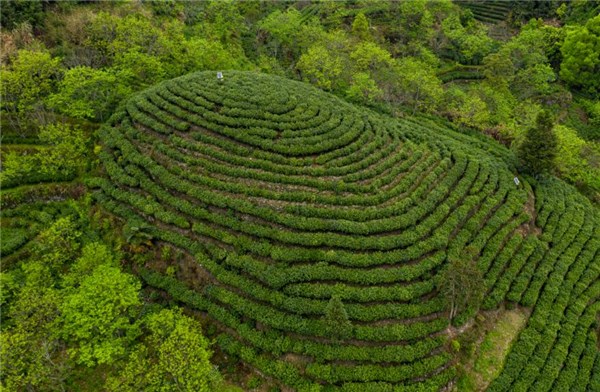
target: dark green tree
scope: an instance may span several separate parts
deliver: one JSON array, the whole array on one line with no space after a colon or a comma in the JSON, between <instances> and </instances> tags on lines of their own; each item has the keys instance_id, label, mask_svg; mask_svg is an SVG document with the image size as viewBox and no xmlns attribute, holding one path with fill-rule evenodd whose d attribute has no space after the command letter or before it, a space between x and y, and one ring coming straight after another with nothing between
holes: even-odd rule
<instances>
[{"instance_id":1,"label":"dark green tree","mask_svg":"<svg viewBox=\"0 0 600 392\"><path fill-rule=\"evenodd\" d=\"M2 0L0 3L0 23L4 29L11 29L22 23L29 23L34 27L38 27L43 22L44 14L43 4L42 0Z\"/></svg>"},{"instance_id":2,"label":"dark green tree","mask_svg":"<svg viewBox=\"0 0 600 392\"><path fill-rule=\"evenodd\" d=\"M518 150L519 163L522 170L536 176L552 172L554 168L554 162L558 146L557 138L553 131L553 116L547 111L542 111L537 115L536 125L528 130L523 141Z\"/></svg>"},{"instance_id":3,"label":"dark green tree","mask_svg":"<svg viewBox=\"0 0 600 392\"><path fill-rule=\"evenodd\" d=\"M343 303L338 295L333 295L326 307L324 320L325 320L327 335L339 339L347 339L351 337L353 328L350 322Z\"/></svg>"},{"instance_id":4,"label":"dark green tree","mask_svg":"<svg viewBox=\"0 0 600 392\"><path fill-rule=\"evenodd\" d=\"M477 309L481 303L485 290L485 286L482 272L476 265L476 253L472 248L468 248L459 256L450 258L447 267L442 273L438 282L438 289L448 305L449 315L450 322L460 313L470 308Z\"/></svg>"}]
</instances>

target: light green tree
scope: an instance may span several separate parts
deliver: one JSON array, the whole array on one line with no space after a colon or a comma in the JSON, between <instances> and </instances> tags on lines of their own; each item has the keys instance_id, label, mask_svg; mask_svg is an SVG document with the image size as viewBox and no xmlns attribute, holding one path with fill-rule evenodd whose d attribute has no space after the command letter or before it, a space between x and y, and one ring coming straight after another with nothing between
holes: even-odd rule
<instances>
[{"instance_id":1,"label":"light green tree","mask_svg":"<svg viewBox=\"0 0 600 392\"><path fill-rule=\"evenodd\" d=\"M101 265L118 266L113 254L107 246L101 243L93 242L83 246L81 250L81 255L74 261L69 270L68 273L63 275L62 285L65 287L76 287L82 279L83 277L88 276L94 271L97 266Z\"/></svg>"},{"instance_id":2,"label":"light green tree","mask_svg":"<svg viewBox=\"0 0 600 392\"><path fill-rule=\"evenodd\" d=\"M68 70L59 85L57 93L51 95L48 99L48 104L60 112L75 118L103 121L107 119L118 103L125 97L131 93L130 89L122 83L117 74L109 70L101 70L84 66L80 66Z\"/></svg>"},{"instance_id":3,"label":"light green tree","mask_svg":"<svg viewBox=\"0 0 600 392\"><path fill-rule=\"evenodd\" d=\"M350 58L352 61L355 68L359 71L375 71L392 66L393 61L390 53L373 42L363 42L358 44L350 54Z\"/></svg>"},{"instance_id":4,"label":"light green tree","mask_svg":"<svg viewBox=\"0 0 600 392\"><path fill-rule=\"evenodd\" d=\"M372 39L369 29L369 22L367 18L363 12L359 12L354 19L352 25L352 34L361 40L366 41Z\"/></svg>"},{"instance_id":5,"label":"light green tree","mask_svg":"<svg viewBox=\"0 0 600 392\"><path fill-rule=\"evenodd\" d=\"M153 85L165 79L167 74L165 67L158 57L132 49L116 54L114 62L114 67L119 78L123 80L127 86L131 86L133 90L139 90L145 87Z\"/></svg>"},{"instance_id":6,"label":"light green tree","mask_svg":"<svg viewBox=\"0 0 600 392\"><path fill-rule=\"evenodd\" d=\"M600 192L600 168L592 162L600 160L600 147L595 143L586 141L579 136L576 130L562 125L558 125L553 129L557 139L557 152L555 161L557 169L560 173L562 177L566 178L575 183L584 184L592 188L597 192Z\"/></svg>"},{"instance_id":7,"label":"light green tree","mask_svg":"<svg viewBox=\"0 0 600 392\"><path fill-rule=\"evenodd\" d=\"M107 385L108 390L116 392L132 392L142 390L152 392L167 391L180 391L199 392L215 390L220 384L220 376L209 361L211 355L207 339L203 336L198 322L182 314L180 310L164 309L157 313L150 314L143 322L146 338L144 344L139 344L129 357L123 371L117 376L109 378Z\"/></svg>"},{"instance_id":8,"label":"light green tree","mask_svg":"<svg viewBox=\"0 0 600 392\"><path fill-rule=\"evenodd\" d=\"M490 125L490 114L485 101L477 93L471 89L464 91L460 87L452 86L445 93L445 110L457 123L476 128L484 128Z\"/></svg>"},{"instance_id":9,"label":"light green tree","mask_svg":"<svg viewBox=\"0 0 600 392\"><path fill-rule=\"evenodd\" d=\"M0 173L0 180L3 185L26 183L31 178L41 175L45 178L57 180L62 179L72 179L85 164L85 155L87 138L81 129L65 124L51 124L41 127L38 135L43 147L35 152L21 153L14 151L10 151L3 156L2 169Z\"/></svg>"},{"instance_id":10,"label":"light green tree","mask_svg":"<svg viewBox=\"0 0 600 392\"><path fill-rule=\"evenodd\" d=\"M432 68L418 59L411 57L407 57L399 59L394 69L396 78L394 82L392 94L395 100L402 104L412 108L413 112L420 111L432 111L437 107L443 96L442 84Z\"/></svg>"},{"instance_id":11,"label":"light green tree","mask_svg":"<svg viewBox=\"0 0 600 392\"><path fill-rule=\"evenodd\" d=\"M383 91L378 87L376 83L367 72L358 72L352 76L351 86L346 91L346 95L350 100L363 103L372 103L383 96Z\"/></svg>"},{"instance_id":12,"label":"light green tree","mask_svg":"<svg viewBox=\"0 0 600 392\"><path fill-rule=\"evenodd\" d=\"M77 255L80 248L79 240L82 234L79 230L76 223L69 215L58 219L45 229L39 234L35 243L32 248L32 256L47 265L55 275L64 265L68 261L73 259Z\"/></svg>"},{"instance_id":13,"label":"light green tree","mask_svg":"<svg viewBox=\"0 0 600 392\"><path fill-rule=\"evenodd\" d=\"M302 30L302 16L297 9L291 7L284 12L277 10L274 11L258 23L259 28L270 36L267 46L272 56L285 59L288 61L296 54L298 49L296 45Z\"/></svg>"},{"instance_id":14,"label":"light green tree","mask_svg":"<svg viewBox=\"0 0 600 392\"><path fill-rule=\"evenodd\" d=\"M69 352L78 362L87 366L93 366L97 364L109 364L126 354L127 347L139 335L139 325L133 322L133 317L141 303L139 296L140 284L136 278L113 266L102 264L95 269L91 274L82 278L80 286L72 289L65 295L60 307L62 314L60 325L60 334L71 346Z\"/></svg>"},{"instance_id":15,"label":"light green tree","mask_svg":"<svg viewBox=\"0 0 600 392\"><path fill-rule=\"evenodd\" d=\"M572 26L567 30L566 37L562 46L561 51L563 55L563 60L560 67L560 74L561 78L571 85L577 87L582 88L591 93L595 93L600 92L600 14L587 22L585 26Z\"/></svg>"},{"instance_id":16,"label":"light green tree","mask_svg":"<svg viewBox=\"0 0 600 392\"><path fill-rule=\"evenodd\" d=\"M247 29L246 23L240 11L242 7L239 3L233 0L213 0L207 2L202 13L203 19L202 24L206 25L206 37L214 38L226 47L241 47L241 39L242 35Z\"/></svg>"},{"instance_id":17,"label":"light green tree","mask_svg":"<svg viewBox=\"0 0 600 392\"><path fill-rule=\"evenodd\" d=\"M41 51L19 50L17 56L8 67L2 67L0 70L2 77L1 87L2 91L2 98L1 105L2 109L11 115L10 119L16 120L15 125L25 130L31 122L37 120L39 115L43 110L43 99L54 91L57 81L63 72L60 62L60 58L52 58L49 52Z\"/></svg>"},{"instance_id":18,"label":"light green tree","mask_svg":"<svg viewBox=\"0 0 600 392\"><path fill-rule=\"evenodd\" d=\"M458 13L452 13L442 21L441 30L445 39L441 45L452 53L458 54L457 59L463 63L477 63L491 52L494 47L494 41L488 36L487 31L483 24L476 23L472 19L463 26L462 19Z\"/></svg>"},{"instance_id":19,"label":"light green tree","mask_svg":"<svg viewBox=\"0 0 600 392\"><path fill-rule=\"evenodd\" d=\"M339 78L343 71L343 64L340 58L333 54L325 47L321 45L316 45L311 47L308 51L301 56L296 67L301 72L303 79L313 84L322 89L330 91L335 89L339 83Z\"/></svg>"},{"instance_id":20,"label":"light green tree","mask_svg":"<svg viewBox=\"0 0 600 392\"><path fill-rule=\"evenodd\" d=\"M398 31L398 35L406 45L410 42L413 44L419 43L423 44L429 42L435 33L433 28L434 20L433 16L429 9L429 3L425 0L408 1L399 2L395 5L398 9L399 14L397 26Z\"/></svg>"},{"instance_id":21,"label":"light green tree","mask_svg":"<svg viewBox=\"0 0 600 392\"><path fill-rule=\"evenodd\" d=\"M63 381L67 373L68 367L67 361L59 354L64 348L57 336L56 331L53 326L59 316L60 292L53 287L53 281L50 266L43 261L31 260L27 263L22 264L19 273L21 277L21 285L15 289L11 303L7 306L3 306L3 329L0 335L0 363L2 363L1 385L3 390L37 390L58 391L63 390Z\"/></svg>"},{"instance_id":22,"label":"light green tree","mask_svg":"<svg viewBox=\"0 0 600 392\"><path fill-rule=\"evenodd\" d=\"M78 170L85 169L85 159L87 138L83 130L76 126L71 126L65 123L57 123L47 125L41 128L39 135L40 141L50 147L45 151L39 154L40 168L40 172L52 176L70 177L76 175Z\"/></svg>"}]
</instances>

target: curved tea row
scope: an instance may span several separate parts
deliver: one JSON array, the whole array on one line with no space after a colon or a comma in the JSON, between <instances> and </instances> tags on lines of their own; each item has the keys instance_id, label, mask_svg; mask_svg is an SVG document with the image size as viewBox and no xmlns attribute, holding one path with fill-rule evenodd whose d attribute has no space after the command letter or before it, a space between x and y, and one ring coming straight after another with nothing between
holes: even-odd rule
<instances>
[{"instance_id":1,"label":"curved tea row","mask_svg":"<svg viewBox=\"0 0 600 392\"><path fill-rule=\"evenodd\" d=\"M218 341L223 349L294 389L391 390L438 390L455 378L454 360L446 346L448 321L443 298L436 291L436 282L448 258L475 255L491 293L485 305L493 308L508 295L522 302L533 301L542 290L537 281L546 264L532 267L525 262L545 252L543 241L524 230L534 223L523 207L533 195L528 185L516 187L504 161L486 151L481 142L417 121L398 122L355 107L304 84L253 73L227 72L221 82L211 73L196 73L164 83L131 98L100 132L104 147L100 154L107 176L90 180L104 206L137 227L145 226L153 237L191 253L210 281L199 290L152 270L141 273L149 284L167 290L174 298L209 314L224 330ZM331 309L349 319L332 319ZM465 138L474 142L465 149Z\"/></svg>"}]
</instances>

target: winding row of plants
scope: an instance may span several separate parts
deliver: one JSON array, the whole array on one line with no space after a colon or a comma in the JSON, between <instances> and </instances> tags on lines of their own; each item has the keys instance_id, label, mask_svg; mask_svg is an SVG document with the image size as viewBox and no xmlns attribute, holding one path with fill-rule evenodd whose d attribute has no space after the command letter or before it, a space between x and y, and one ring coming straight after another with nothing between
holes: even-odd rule
<instances>
[{"instance_id":1,"label":"winding row of plants","mask_svg":"<svg viewBox=\"0 0 600 392\"><path fill-rule=\"evenodd\" d=\"M88 180L98 201L133 227L143 227L156 240L172 244L192 255L208 279L202 287L191 286L155 270L143 270L141 275L148 284L168 291L173 298L208 314L224 331L217 340L222 349L284 384L299 390L440 390L456 377L455 363L448 343L446 302L436 288L449 259L472 256L483 274L488 293L483 307L494 308L506 299L534 308L531 323L548 312L568 329L553 345L537 348L539 368L556 375L564 385L571 385L576 378L561 374L574 368L557 368L551 358L577 359L589 366L597 366L596 351L589 349L594 308L582 310L580 301L598 299L593 266L598 264L598 217L582 201L575 207L534 190L527 182L514 186L506 150L424 119L395 120L361 109L303 84L271 76L231 71L219 82L212 73L196 73L161 84L130 99L99 132L104 147L99 154L107 176ZM515 346L506 370L492 387L500 389L518 382L530 388L541 384L543 379L527 381L518 349L526 343ZM558 287L565 312L578 316L567 323L565 313L553 307ZM533 198L539 201L537 218L523 207ZM469 308L458 316L454 323L463 323L478 310ZM587 276L588 286L574 286L578 276ZM348 319L332 320L331 307ZM583 350L566 351L574 339ZM578 381L595 382L577 372ZM573 197L570 189L563 187L565 198ZM544 334L557 333L554 324Z\"/></svg>"}]
</instances>

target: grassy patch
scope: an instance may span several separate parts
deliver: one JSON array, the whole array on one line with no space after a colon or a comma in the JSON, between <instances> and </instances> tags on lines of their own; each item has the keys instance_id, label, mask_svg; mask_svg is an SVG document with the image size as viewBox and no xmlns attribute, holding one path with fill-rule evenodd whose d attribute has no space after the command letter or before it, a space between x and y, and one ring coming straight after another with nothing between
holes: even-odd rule
<instances>
[{"instance_id":1,"label":"grassy patch","mask_svg":"<svg viewBox=\"0 0 600 392\"><path fill-rule=\"evenodd\" d=\"M484 391L489 385L500 373L503 367L505 358L518 335L525 325L528 317L528 311L518 308L517 309L488 312L480 316L472 330L468 333L471 339L477 335L478 339L466 345L467 351L463 357L463 373L457 384L457 390L462 391Z\"/></svg>"}]
</instances>

